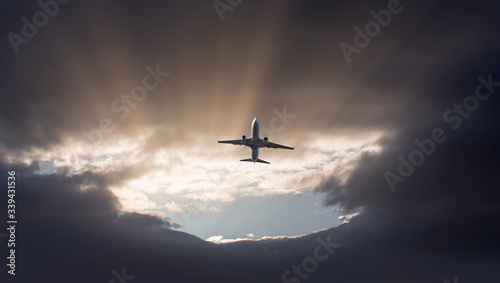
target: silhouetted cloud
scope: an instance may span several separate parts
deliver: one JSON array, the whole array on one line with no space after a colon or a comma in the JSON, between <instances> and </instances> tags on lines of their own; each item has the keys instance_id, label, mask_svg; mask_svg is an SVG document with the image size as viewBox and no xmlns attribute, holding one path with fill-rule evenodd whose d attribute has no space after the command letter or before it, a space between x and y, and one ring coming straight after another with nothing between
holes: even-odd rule
<instances>
[{"instance_id":1,"label":"silhouetted cloud","mask_svg":"<svg viewBox=\"0 0 500 283\"><path fill-rule=\"evenodd\" d=\"M499 277L500 164L499 107L500 56L497 18L498 4L486 1L438 2L400 1L404 9L348 63L338 44L344 41L353 44L356 26L362 27L373 18L370 12L386 8L389 1L368 2L244 1L220 19L212 2L156 1L95 3L70 1L26 44L21 44L17 55L6 37L0 44L0 179L7 180L7 170L16 170L16 211L18 219L16 234L16 278L6 273L5 256L0 262L1 281L36 282L109 282L118 271L135 277L131 282L438 282L458 276L460 282L496 282ZM215 244L174 229L180 227L168 213L155 212L167 202L172 210L183 211L177 200L151 202L146 193L182 192L206 206L209 200L230 201L244 194L295 193L306 186L325 195L324 205L342 209L348 222L337 227L298 237L272 237ZM244 187L228 177L242 173L233 168L192 166L194 157L203 165L223 154L214 141L239 132L256 115L268 128L275 108L281 111L286 104L288 112L298 115L283 132L274 132L284 143L296 146L296 154L285 161L298 166L307 161L307 168L270 168L261 180L250 172L240 180L269 185L265 188ZM149 67L170 73L134 108L128 104L129 116L121 120L111 105L144 81ZM41 8L35 3L3 2L0 16L2 34L22 33L23 17L30 19ZM436 144L430 154L391 188L386 172L398 175L402 158L408 161L415 150L423 151L415 141L431 139L435 128L441 128L447 140ZM82 132L97 129L103 119L111 119L114 130L91 147ZM1 220L6 222L6 189L0 197ZM455 104L466 104L476 110L460 115ZM142 209L124 209L125 200L140 202ZM40 161L58 168L40 174ZM491 92L490 98L477 99L477 85L482 85L481 94ZM182 180L215 173L209 180ZM9 254L3 238L0 247L1 255ZM344 138L341 151L331 139Z\"/></svg>"}]
</instances>

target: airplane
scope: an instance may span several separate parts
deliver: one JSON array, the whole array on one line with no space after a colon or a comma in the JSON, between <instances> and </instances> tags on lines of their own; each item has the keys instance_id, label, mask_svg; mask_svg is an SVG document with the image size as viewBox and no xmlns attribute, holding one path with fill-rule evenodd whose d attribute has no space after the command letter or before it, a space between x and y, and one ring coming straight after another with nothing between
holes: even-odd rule
<instances>
[{"instance_id":1,"label":"airplane","mask_svg":"<svg viewBox=\"0 0 500 283\"><path fill-rule=\"evenodd\" d=\"M277 148L292 150L295 148L277 144L270 142L266 136L264 139L260 139L259 135L260 131L260 123L258 118L254 118L251 125L251 137L247 138L244 134L239 140L232 140L218 141L218 143L224 143L236 145L242 145L250 147L252 151L251 158L243 159L239 161L248 162L254 162L269 164L271 163L258 158L259 152L259 148L264 147L277 149Z\"/></svg>"}]
</instances>

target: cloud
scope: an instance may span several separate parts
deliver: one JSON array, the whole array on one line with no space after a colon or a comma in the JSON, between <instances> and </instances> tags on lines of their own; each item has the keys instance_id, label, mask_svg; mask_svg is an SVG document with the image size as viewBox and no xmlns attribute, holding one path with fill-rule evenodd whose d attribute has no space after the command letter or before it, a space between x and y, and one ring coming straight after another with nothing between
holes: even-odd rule
<instances>
[{"instance_id":1,"label":"cloud","mask_svg":"<svg viewBox=\"0 0 500 283\"><path fill-rule=\"evenodd\" d=\"M358 212L356 212L354 213L343 215L339 217L338 218L340 224L349 223L350 220L355 217L361 214Z\"/></svg>"},{"instance_id":2,"label":"cloud","mask_svg":"<svg viewBox=\"0 0 500 283\"><path fill-rule=\"evenodd\" d=\"M179 205L174 202L175 201L170 201L165 204L165 206L169 211L176 212L180 212L182 211Z\"/></svg>"},{"instance_id":3,"label":"cloud","mask_svg":"<svg viewBox=\"0 0 500 283\"><path fill-rule=\"evenodd\" d=\"M7 40L0 44L1 55L0 96L0 179L6 180L6 171L16 169L17 183L18 245L18 281L85 282L109 282L113 270L124 268L140 282L280 282L285 271L300 265L315 252L319 239L330 239L341 244L308 278L307 282L437 282L456 275L467 282L489 282L498 277L499 165L498 89L454 131L443 118L443 112L475 93L478 75L500 78L498 50L497 2L447 1L436 3L405 3L405 10L348 65L338 47L340 42L354 39L354 27L366 23L372 9L377 11L385 7L368 1L348 2L245 2L221 23L210 0L195 6L181 2L132 2L119 5L72 1L15 56ZM310 189L326 195L324 205L342 209L344 225L298 237L272 237L229 239L216 235L208 241L177 230L171 214L179 211L222 212L216 202L231 202L241 197L299 193ZM258 115L263 127L271 128L276 109L286 106L288 112L298 116L280 131L273 131L273 141L295 146L294 152L262 151L274 166L265 168L236 162L249 151L217 146L215 140L248 134L249 120ZM415 139L428 139L436 126L445 130L448 139L391 193L383 172L398 170L400 155L406 158L416 148ZM157 66L172 74L135 107L127 106L131 115L122 120L110 105L143 81L146 66ZM23 29L21 18L32 14L33 3L9 3L0 11L3 35ZM92 145L82 132L98 134L102 133L102 141ZM110 118L115 129L109 134L102 131L100 122ZM7 211L5 197L0 197L0 211ZM3 271L1 282L12 279ZM0 253L8 254L3 240ZM237 166L227 166L233 159Z\"/></svg>"}]
</instances>

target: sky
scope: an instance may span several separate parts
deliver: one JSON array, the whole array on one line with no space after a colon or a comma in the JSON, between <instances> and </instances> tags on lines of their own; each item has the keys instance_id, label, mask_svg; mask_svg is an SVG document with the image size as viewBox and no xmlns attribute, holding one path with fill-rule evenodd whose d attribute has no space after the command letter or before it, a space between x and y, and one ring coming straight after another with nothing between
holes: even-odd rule
<instances>
[{"instance_id":1,"label":"sky","mask_svg":"<svg viewBox=\"0 0 500 283\"><path fill-rule=\"evenodd\" d=\"M500 166L499 121L500 63L497 11L500 6L492 1L244 1L41 1L1 1L0 25L4 38L0 43L0 175L4 183L1 193L0 268L2 282L65 281L79 282L441 282L498 282L500 258ZM262 139L265 135L272 142L294 147L294 151L261 149L259 157L272 164L238 162L250 156L250 149L216 142L250 135L250 125L255 116L260 119ZM5 183L14 170L16 190L15 269L9 265L11 231L7 217L9 188Z\"/></svg>"}]
</instances>

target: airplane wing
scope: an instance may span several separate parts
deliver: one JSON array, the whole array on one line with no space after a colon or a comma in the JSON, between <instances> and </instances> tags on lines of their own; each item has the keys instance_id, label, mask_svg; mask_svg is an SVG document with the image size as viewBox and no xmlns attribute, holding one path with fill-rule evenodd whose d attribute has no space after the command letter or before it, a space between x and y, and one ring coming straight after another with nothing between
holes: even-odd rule
<instances>
[{"instance_id":1,"label":"airplane wing","mask_svg":"<svg viewBox=\"0 0 500 283\"><path fill-rule=\"evenodd\" d=\"M267 146L261 139L259 142L259 147L264 147L277 149L284 149L293 150L294 148L270 142L267 143Z\"/></svg>"},{"instance_id":2,"label":"airplane wing","mask_svg":"<svg viewBox=\"0 0 500 283\"><path fill-rule=\"evenodd\" d=\"M232 140L218 141L218 143L223 143L237 145L245 145L248 139L244 141L246 142L244 143L243 144L241 139L237 139L239 140Z\"/></svg>"},{"instance_id":3,"label":"airplane wing","mask_svg":"<svg viewBox=\"0 0 500 283\"><path fill-rule=\"evenodd\" d=\"M266 147L271 148L277 149L276 148L282 149L287 149L292 150L295 148L291 147L285 146L278 144L270 142L269 141Z\"/></svg>"}]
</instances>

